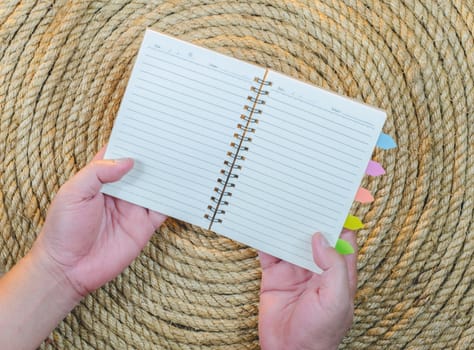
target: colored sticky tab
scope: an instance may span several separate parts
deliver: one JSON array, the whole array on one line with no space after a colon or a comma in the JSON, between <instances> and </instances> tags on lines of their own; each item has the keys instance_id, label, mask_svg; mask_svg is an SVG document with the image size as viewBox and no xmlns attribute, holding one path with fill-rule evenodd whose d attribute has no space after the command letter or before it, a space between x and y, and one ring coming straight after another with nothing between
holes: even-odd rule
<instances>
[{"instance_id":1,"label":"colored sticky tab","mask_svg":"<svg viewBox=\"0 0 474 350\"><path fill-rule=\"evenodd\" d=\"M373 176L377 176L385 174L385 170L384 169L378 162L371 160L370 160L367 167L366 172L367 175Z\"/></svg>"},{"instance_id":2,"label":"colored sticky tab","mask_svg":"<svg viewBox=\"0 0 474 350\"><path fill-rule=\"evenodd\" d=\"M355 201L362 203L369 203L373 201L374 199L370 191L364 188L360 187L357 192L355 197Z\"/></svg>"},{"instance_id":3,"label":"colored sticky tab","mask_svg":"<svg viewBox=\"0 0 474 350\"><path fill-rule=\"evenodd\" d=\"M342 255L347 255L352 254L355 252L354 249L351 244L347 241L342 239L338 239L336 243L335 248L338 253Z\"/></svg>"},{"instance_id":4,"label":"colored sticky tab","mask_svg":"<svg viewBox=\"0 0 474 350\"><path fill-rule=\"evenodd\" d=\"M364 225L358 217L350 215L348 215L344 224L344 228L351 230L356 230L360 229L364 227Z\"/></svg>"},{"instance_id":5,"label":"colored sticky tab","mask_svg":"<svg viewBox=\"0 0 474 350\"><path fill-rule=\"evenodd\" d=\"M387 134L383 133L381 133L378 139L377 144L378 147L384 149L391 149L396 147L397 146L395 142L391 136Z\"/></svg>"}]
</instances>

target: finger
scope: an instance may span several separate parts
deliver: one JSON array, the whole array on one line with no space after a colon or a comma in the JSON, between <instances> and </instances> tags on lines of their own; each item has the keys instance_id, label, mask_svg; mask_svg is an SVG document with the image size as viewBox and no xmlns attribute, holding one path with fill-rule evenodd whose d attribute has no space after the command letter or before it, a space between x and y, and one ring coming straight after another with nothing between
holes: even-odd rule
<instances>
[{"instance_id":1,"label":"finger","mask_svg":"<svg viewBox=\"0 0 474 350\"><path fill-rule=\"evenodd\" d=\"M266 253L259 251L258 250L258 254L262 270L263 269L265 269L281 261L282 260Z\"/></svg>"},{"instance_id":2,"label":"finger","mask_svg":"<svg viewBox=\"0 0 474 350\"><path fill-rule=\"evenodd\" d=\"M351 294L352 298L354 298L356 293L357 285L357 247L356 234L352 231L348 230L344 230L341 234L341 238L349 242L354 250L354 254L345 255L344 258L345 259L348 273L349 283L349 287Z\"/></svg>"},{"instance_id":3,"label":"finger","mask_svg":"<svg viewBox=\"0 0 474 350\"><path fill-rule=\"evenodd\" d=\"M148 214L150 219L151 220L153 225L155 228L155 230L159 227L166 221L167 217L167 216L156 211L150 210L148 210Z\"/></svg>"},{"instance_id":4,"label":"finger","mask_svg":"<svg viewBox=\"0 0 474 350\"><path fill-rule=\"evenodd\" d=\"M322 234L316 233L313 237L312 244L314 261L323 271L321 275L319 293L320 297L325 304L326 305L338 305L348 300L350 296L348 276L346 263L343 257L332 247L329 244Z\"/></svg>"},{"instance_id":5,"label":"finger","mask_svg":"<svg viewBox=\"0 0 474 350\"><path fill-rule=\"evenodd\" d=\"M103 146L93 158L93 161L97 160L101 160L103 159L107 148L107 144Z\"/></svg>"},{"instance_id":6,"label":"finger","mask_svg":"<svg viewBox=\"0 0 474 350\"><path fill-rule=\"evenodd\" d=\"M103 184L117 181L123 177L133 166L133 160L130 158L123 158L125 159L111 160L94 160L76 174L67 184L66 188L77 196L79 200L90 198L96 195L100 190Z\"/></svg>"}]
</instances>

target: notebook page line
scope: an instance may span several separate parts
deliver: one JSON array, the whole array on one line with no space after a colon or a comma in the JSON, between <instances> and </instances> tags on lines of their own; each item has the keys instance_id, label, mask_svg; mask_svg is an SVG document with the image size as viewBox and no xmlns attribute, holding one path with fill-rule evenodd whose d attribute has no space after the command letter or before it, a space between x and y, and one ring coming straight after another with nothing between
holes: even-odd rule
<instances>
[{"instance_id":1,"label":"notebook page line","mask_svg":"<svg viewBox=\"0 0 474 350\"><path fill-rule=\"evenodd\" d=\"M143 172L144 176L153 176L155 170L165 174L172 176L172 179L175 180L181 179L186 181L188 178L182 175L177 174L177 172L173 172L166 170L165 166L158 167L150 164L146 167L154 171L148 172ZM199 183L195 183L197 184L193 187L188 187L189 190L194 190L198 193L204 195L208 194L208 188ZM179 182L174 181L166 180L174 185L186 186L183 181ZM133 173L128 176L138 179L137 175ZM152 164L159 164L166 165L165 163L156 161ZM186 169L181 169L184 173ZM145 177L144 182L148 181ZM135 154L131 152L132 157ZM200 189L196 189L197 186Z\"/></svg>"},{"instance_id":2,"label":"notebook page line","mask_svg":"<svg viewBox=\"0 0 474 350\"><path fill-rule=\"evenodd\" d=\"M264 172L249 167L245 171L245 177L249 177L248 178L252 184L260 184L268 186L268 180L277 183L282 186L274 186L280 191L288 195L297 197L301 200L308 200L309 203L317 203L305 197L299 197L293 192L288 191L284 188L293 188L301 192L312 195L316 198L320 198L325 200L325 202L329 202L338 205L338 201L323 196L319 193L317 193L313 190L313 186L307 186L306 188L298 186L293 183L288 182ZM329 194L340 197L344 197L339 193L326 190L322 187L318 189L324 190ZM337 210L333 208L326 206L326 208L332 211ZM301 183L305 182L298 179L294 180ZM250 183L246 184L246 186L253 187ZM256 174L256 176L252 176L252 172ZM253 189L259 189L254 186ZM267 181L264 181L267 177ZM239 186L239 191L241 190Z\"/></svg>"},{"instance_id":3,"label":"notebook page line","mask_svg":"<svg viewBox=\"0 0 474 350\"><path fill-rule=\"evenodd\" d=\"M185 79L196 84L199 84L207 89L216 89L216 86L213 84L206 83L200 80L191 78L192 77L168 70L162 67L145 62L144 65L146 65L159 70L170 74L177 78ZM142 69L143 73L145 73L146 76L150 76L159 78L163 78L163 76L155 73L148 70ZM225 89L220 88L222 89L219 89L222 93L228 95L235 96L235 92ZM247 91L246 90L245 88L239 88L239 90L243 91Z\"/></svg>"},{"instance_id":4,"label":"notebook page line","mask_svg":"<svg viewBox=\"0 0 474 350\"><path fill-rule=\"evenodd\" d=\"M294 242L299 240L299 236L293 236L290 232L294 231L296 227L302 232L307 231L312 231L312 228L307 225L301 223L296 221L292 220L288 222L282 221L282 217L278 218L277 220L275 216L270 217L259 215L249 211L246 218L246 222L251 223L256 226L260 225L267 227L272 227L271 232L274 233L281 233L284 237L292 239L286 240L285 239L285 243ZM246 210L247 206L241 207L242 206L233 205L242 210ZM285 216L283 219L287 219ZM224 218L225 221L225 215Z\"/></svg>"},{"instance_id":5,"label":"notebook page line","mask_svg":"<svg viewBox=\"0 0 474 350\"><path fill-rule=\"evenodd\" d=\"M311 124L312 124L318 127L317 129L313 129L314 134L329 140L340 143L357 151L361 151L362 150L350 143L346 143L341 141L342 137L338 138L331 137L324 133L318 130L324 129L326 131L332 132L338 136L343 136L347 137L348 141L360 143L366 146L367 142L356 139L349 135L341 133L337 133L335 130L327 128L313 120ZM273 126L277 127L277 125L271 121L275 120L291 125L294 129L298 129L302 131L307 131L308 128L296 123L292 123L291 120L280 118L279 114L274 114L269 111L269 109L271 110L273 106L269 106L269 108L265 110L265 122ZM299 121L301 122L301 113L298 116ZM280 110L278 111L282 112L287 113L286 111ZM293 131L297 135L302 135L304 134L299 134Z\"/></svg>"},{"instance_id":6,"label":"notebook page line","mask_svg":"<svg viewBox=\"0 0 474 350\"><path fill-rule=\"evenodd\" d=\"M308 168L311 170L322 174L321 176L325 176L329 175L334 179L338 179L339 183L334 182L326 180L328 184L329 183L343 188L339 182L351 183L347 178L336 173L324 170L319 167L311 166L306 157L305 161L299 160L295 158L288 157L288 154L285 155L280 152L272 150L266 147L261 147L259 144L258 148L264 148L268 153L263 154L258 152L253 149L251 156L256 159L260 157L279 164L280 169L283 167L289 169L292 173L296 172L300 172L307 175L311 174L313 176L317 178L322 178L319 176L317 176L313 173L310 173L301 169L304 168ZM290 161L293 165L295 163L300 164L295 166L290 166ZM271 156L276 154L277 159ZM281 162L284 158L285 162ZM301 152L299 155L302 156Z\"/></svg>"},{"instance_id":7,"label":"notebook page line","mask_svg":"<svg viewBox=\"0 0 474 350\"><path fill-rule=\"evenodd\" d=\"M184 105L205 112L209 112L209 109L191 103L192 101L181 100L180 98L172 97L164 92L170 92L169 88L161 93L155 91L139 85L137 85L136 88L149 93L159 98L167 99L168 101L172 101L182 106ZM213 107L213 108L217 108L224 109L226 112L235 113L235 111L225 106L220 105L217 103L213 103L192 97L192 99L201 104L209 105ZM185 94L180 94L179 97L186 97L190 98L190 96ZM212 102L216 100L215 96L209 96L209 98L213 98ZM148 97L141 96L142 98L146 98L150 100L154 100L152 98Z\"/></svg>"},{"instance_id":8,"label":"notebook page line","mask_svg":"<svg viewBox=\"0 0 474 350\"><path fill-rule=\"evenodd\" d=\"M316 265L312 259L312 254L307 249L307 247L311 246L311 235L309 235L306 243L299 247L286 246L272 236L264 234L267 231L263 231L245 224L245 222L236 221L232 220L228 220L230 227L223 225L217 228L218 232L230 238L252 247L256 247L260 250L265 250L265 252L281 259L303 267L311 271L321 272L321 269ZM233 228L239 228L237 230Z\"/></svg>"},{"instance_id":9,"label":"notebook page line","mask_svg":"<svg viewBox=\"0 0 474 350\"><path fill-rule=\"evenodd\" d=\"M133 124L129 123L126 121L122 124L130 130L123 136L130 136L134 138L147 136L150 137L156 136L159 140L154 142L153 145L162 147L167 149L167 150L180 155L191 158L192 157L199 157L202 161L211 165L216 164L210 160L213 160L217 162L223 159L215 153L199 151L191 147L187 143L183 143L175 142L174 139L169 138L162 135L156 135L146 130L141 129ZM208 156L205 158L202 156Z\"/></svg>"},{"instance_id":10,"label":"notebook page line","mask_svg":"<svg viewBox=\"0 0 474 350\"><path fill-rule=\"evenodd\" d=\"M349 190L347 184L343 184L329 180L327 175L324 176L316 175L316 173L321 173L316 166L311 166L308 161L305 165L306 167L313 171L313 172L302 170L302 167L295 167L289 165L292 160L288 158L278 159L272 159L271 152L268 154L266 154L259 157L255 157L249 156L246 160L247 164L251 162L256 163L265 164L265 168L270 171L274 171L279 174L296 177L299 175L298 179L309 184L313 184L314 182L305 181L303 178L309 178L322 181L326 186L319 186L319 188L323 189L328 185L332 185L329 187L334 187L345 190ZM346 183L352 183L349 181L345 180ZM329 173L329 176L336 177L334 176ZM285 169L290 171L288 173Z\"/></svg>"},{"instance_id":11,"label":"notebook page line","mask_svg":"<svg viewBox=\"0 0 474 350\"><path fill-rule=\"evenodd\" d=\"M291 109L283 109L273 106L269 106L268 109L277 111L285 114L291 116L298 118L319 127L323 127L325 129L329 131L335 131L335 129L330 128L329 125L323 125L310 120L303 117L300 115L311 115L320 120L324 120L326 123L333 124L337 127L341 129L345 129L350 132L355 130L345 125L330 118L330 116L325 116L321 114L312 113L309 111L296 106L288 105L284 106ZM368 136L371 134L357 130L357 132L364 136ZM348 136L347 134L339 133L343 136ZM295 108L297 111L290 110Z\"/></svg>"},{"instance_id":12,"label":"notebook page line","mask_svg":"<svg viewBox=\"0 0 474 350\"><path fill-rule=\"evenodd\" d=\"M161 160L168 159L167 163L160 161L155 157L150 156L150 153L136 151L136 149L130 149L130 145L141 147L143 151L148 151L150 152L155 151L132 142L128 140L122 138L122 136L118 136L116 139L117 142L114 149L120 149L124 152L127 152L138 157L139 156L147 159L151 162L157 163L161 164L165 166L170 166L170 161L174 161L177 159L170 156L166 153L163 153L159 156ZM180 158L180 163L189 167L194 167L199 169L201 173L193 174L193 177L200 176L204 179L206 179L213 174L209 167L201 167L191 163L187 162ZM173 168L182 173L187 173L190 169L184 169L173 164ZM118 142L121 142L127 146L124 146ZM201 174L206 173L206 176ZM154 155L157 152L153 152ZM116 155L119 157L119 154Z\"/></svg>"},{"instance_id":13,"label":"notebook page line","mask_svg":"<svg viewBox=\"0 0 474 350\"><path fill-rule=\"evenodd\" d=\"M325 108L320 105L315 104L305 99L299 98L301 97L291 95L279 90L274 90L274 94L278 95L279 94L295 101L297 101L307 105L311 108L315 108L320 110L328 114L349 120L361 126L364 126L372 130L376 127L373 124L369 122L353 116L348 115L339 111L336 111ZM368 136L371 134L362 132L360 133L366 136ZM344 126L344 124L339 124L340 126ZM334 94L327 91L326 93ZM314 88L320 89L314 86L312 87ZM329 121L331 119L326 119Z\"/></svg>"},{"instance_id":14,"label":"notebook page line","mask_svg":"<svg viewBox=\"0 0 474 350\"><path fill-rule=\"evenodd\" d=\"M290 222L296 222L302 225L305 224L301 221L295 220L295 217L299 217L304 219L313 221L317 222L322 225L326 225L325 223L317 219L318 212L312 210L311 213L315 214L310 216L305 213L301 211L296 211L289 207L283 207L275 205L276 209L280 209L285 211L285 213L290 213L292 214ZM240 199L239 203L244 203L251 204L260 210L271 213L273 215L290 219L285 215L283 215L281 211L272 210L267 206L259 205L257 200L251 202L247 199ZM235 206L241 209L245 209L246 208L235 203L231 206ZM245 194L249 195L251 193L241 190ZM250 196L245 198L252 198Z\"/></svg>"},{"instance_id":15,"label":"notebook page line","mask_svg":"<svg viewBox=\"0 0 474 350\"><path fill-rule=\"evenodd\" d=\"M162 54L171 56L171 57L179 59L185 62L190 63L199 67L209 69L221 74L223 73L229 78L233 78L241 81L246 82L248 81L246 76L240 75L238 74L234 71L228 70L224 70L223 72L222 68L218 69L213 67L213 65L210 66L202 64L193 60L187 59L182 56L174 54L164 51L160 51ZM159 49L155 47L150 46L151 51L159 51ZM149 54L147 55L151 56L153 55ZM201 48L196 46L196 48Z\"/></svg>"},{"instance_id":16,"label":"notebook page line","mask_svg":"<svg viewBox=\"0 0 474 350\"><path fill-rule=\"evenodd\" d=\"M222 224L216 224L216 232L219 232L227 237L252 247L265 247L267 253L275 256L276 257L282 257L283 260L292 261L297 264L294 259L312 263L312 260L308 260L308 253L312 252L307 248L311 246L311 235L307 234L307 242L304 238L305 235L300 235L304 239L298 241L305 242L299 246L290 245L286 247L282 242L275 240L270 231L260 230L261 227L250 226L243 222L228 219L227 221L231 224L232 227L239 227L238 231L230 229ZM306 265L306 268L314 271L315 265L309 267L307 263L299 265ZM283 258L281 252L285 252L289 254ZM286 248L293 248L291 249L284 249Z\"/></svg>"},{"instance_id":17,"label":"notebook page line","mask_svg":"<svg viewBox=\"0 0 474 350\"><path fill-rule=\"evenodd\" d=\"M170 140L162 135L170 136L168 135L180 137L180 136L185 136L179 132L171 131L175 129L161 127L133 118L129 117L127 122L123 122L125 126L129 126L130 128L139 132L156 135L163 139L168 141ZM209 135L205 135L186 128L181 128L181 132L190 137L195 136L199 136L203 139L211 140L211 143L206 143L197 139L189 139L188 148L192 148L194 146L202 146L209 149L214 149L215 145L214 140L209 138ZM135 127L136 123L133 121L142 123L148 127L147 131L140 130ZM200 152L204 155L208 155L214 158L215 154L202 151ZM171 126L169 123L165 126Z\"/></svg>"},{"instance_id":18,"label":"notebook page line","mask_svg":"<svg viewBox=\"0 0 474 350\"><path fill-rule=\"evenodd\" d=\"M148 189L141 187L133 186L119 186L118 191L122 193L126 193L131 197L126 199L128 201L143 206L141 203L145 202L150 203L146 207L153 210L160 211L157 209L155 209L154 203L148 193ZM174 207L168 204L169 207L176 211L181 211L187 215L192 217L196 213L185 210L188 206L187 203L182 203L183 205L178 207ZM173 203L177 201L175 201L174 197L167 197ZM112 188L117 185L114 183L108 185ZM143 194L141 195L137 193L141 191L147 195ZM165 196L160 193L160 196L167 198ZM133 187L134 191L131 191ZM199 208L193 208L197 210Z\"/></svg>"},{"instance_id":19,"label":"notebook page line","mask_svg":"<svg viewBox=\"0 0 474 350\"><path fill-rule=\"evenodd\" d=\"M277 156L286 157L292 154L292 153L298 155L304 155L302 153L294 149L291 149L287 147L281 147L288 153L283 153L275 149L271 149L260 144L256 150L252 148L252 154L259 156L264 156L260 152L259 154L258 149L262 149L266 152L272 153ZM312 161L323 164L336 170L343 172L348 172L349 174L356 175L353 171L348 170L347 168L343 168L335 165L334 162L328 162L316 157L312 156L312 154L304 154L310 162ZM326 155L329 160L336 160L328 155L322 153L317 156ZM346 163L348 162L343 162L342 165L350 166L355 168L355 165Z\"/></svg>"},{"instance_id":20,"label":"notebook page line","mask_svg":"<svg viewBox=\"0 0 474 350\"><path fill-rule=\"evenodd\" d=\"M233 87L241 90L245 90L244 86L239 85L235 82L233 83L227 80L217 78L211 75L211 74L215 74L216 70L212 70L214 72L209 72L211 70L207 67L203 70L208 71L208 72L210 74L205 74L200 71L194 70L189 68L189 66L181 65L162 59L154 57L150 55L146 56L150 58L161 63L167 64L172 66L181 70L187 71L194 74L203 76L210 79L210 81L213 81L222 83L230 87ZM229 77L227 76L226 75L226 79ZM222 75L222 72L218 72L221 73Z\"/></svg>"},{"instance_id":21,"label":"notebook page line","mask_svg":"<svg viewBox=\"0 0 474 350\"><path fill-rule=\"evenodd\" d=\"M232 223L234 227L242 227L238 232L228 233L229 231L225 229L226 235L234 236L234 239L241 240L240 236L246 236L254 240L259 241L265 245L273 246L278 249L294 253L302 258L305 258L304 252L305 254L311 253L310 247L311 241L306 242L304 239L297 236L293 236L287 235L287 232L279 231L275 231L269 226L258 225L258 222L252 220L248 220L253 224L252 226L246 225L246 222L239 221L235 221L232 219L227 219L227 221ZM271 234L274 232L278 232L283 237L289 237L292 239L275 240L275 235ZM300 245L296 245L294 241L304 243ZM294 250L287 250L282 247L290 248L294 248ZM268 226L268 230L260 230L260 229ZM252 232L252 235L246 232Z\"/></svg>"},{"instance_id":22,"label":"notebook page line","mask_svg":"<svg viewBox=\"0 0 474 350\"><path fill-rule=\"evenodd\" d=\"M206 195L209 193L206 191L202 191L182 182L177 182L163 176L158 186L154 181L150 181L151 174L144 174L144 176L139 176L135 173L131 173L123 180L133 186L137 180L144 185L142 188L147 188L151 189L155 192L165 193L169 191L169 185L176 186L181 189L179 193L173 192L179 195L186 196L187 201L191 200L195 200L198 198L193 198L192 194ZM171 179L177 179L172 173L168 172L164 172L165 174L172 175ZM160 169L161 173L163 171Z\"/></svg>"},{"instance_id":23,"label":"notebook page line","mask_svg":"<svg viewBox=\"0 0 474 350\"><path fill-rule=\"evenodd\" d=\"M213 130L205 129L202 125L198 123L193 120L185 119L181 119L181 122L184 121L186 122L186 125L192 125L194 132L200 135L205 136L195 131L198 129L204 129L212 132L217 135L221 135L217 130ZM149 120L148 124L152 124L156 117L153 116L134 109L128 108L127 111L135 113L132 115L138 115L142 117L142 121L145 120ZM171 117L173 121L176 120L175 116L171 114L161 111L156 110L156 112L161 114L162 119L165 115L167 117ZM180 128L183 126L176 123L174 123L167 119L166 122L169 126ZM136 118L131 117L131 113L129 119L137 121L140 121ZM227 128L228 130L232 130L232 128ZM185 129L189 131L191 129Z\"/></svg>"},{"instance_id":24,"label":"notebook page line","mask_svg":"<svg viewBox=\"0 0 474 350\"><path fill-rule=\"evenodd\" d=\"M228 130L234 130L234 128L227 124L214 120L207 118L203 116L192 113L186 111L163 102L159 104L161 107L169 108L173 108L177 112L179 112L183 114L175 115L165 111L156 109L156 108L139 103L133 100L129 100L129 103L158 113L173 117L174 119L188 122L188 117L194 117L198 119L202 119L203 121L210 122L220 127L224 128ZM139 113L144 113L137 111L135 108L134 112ZM126 109L132 110L128 105ZM151 117L148 113L144 115ZM141 96L136 96L139 97Z\"/></svg>"},{"instance_id":25,"label":"notebook page line","mask_svg":"<svg viewBox=\"0 0 474 350\"><path fill-rule=\"evenodd\" d=\"M304 143L297 141L293 138L286 137L281 134L261 128L259 128L259 139L265 139L262 134L268 134L272 137L292 143L300 146L304 148L308 148L308 143ZM330 152L336 152L342 154L351 158L361 160L361 158L348 151L344 151L339 148L330 146L325 143L314 140L306 137L301 137L305 140L315 144L318 144L323 147L330 149ZM322 151L316 150L312 149L313 152L317 151L318 154ZM269 141L268 137L266 140ZM261 124L263 124L263 119Z\"/></svg>"},{"instance_id":26,"label":"notebook page line","mask_svg":"<svg viewBox=\"0 0 474 350\"><path fill-rule=\"evenodd\" d=\"M250 211L257 211L262 217L266 217L257 209L262 206L255 203L262 203L268 207L275 207L288 208L297 211L310 213L311 215L308 214L302 215L312 219L312 221L318 221L328 227L333 227L329 222L336 219L338 213L330 213L315 202L306 202L305 207L302 206L301 201L297 202L293 200L294 195L286 191L277 191L271 192L271 190L265 190L266 197L265 200L261 200L262 186L259 187L251 185L247 182L245 185L233 191L235 198L231 203L238 208L244 208L238 205L241 201L247 203L249 208L255 209ZM315 217L315 213L319 215L318 217L324 218L326 221L320 221ZM321 208L320 210L316 209L315 206ZM311 210L306 210L311 206ZM259 195L255 195L256 192ZM244 211L239 212L243 213Z\"/></svg>"},{"instance_id":27,"label":"notebook page line","mask_svg":"<svg viewBox=\"0 0 474 350\"><path fill-rule=\"evenodd\" d=\"M233 106L234 108L226 108L227 111L233 113L235 112L235 108L241 108L243 106L234 100L228 99L218 95L210 93L207 89L205 93L198 91L192 90L192 93L186 93L182 91L185 90L189 90L189 88L185 88L185 85L180 83L175 83L169 80L162 79L169 83L165 85L150 81L141 77L139 80L155 87L164 88L165 91L175 93L182 98L188 98L188 101L195 100L201 102L203 97L209 98L213 98L213 100L220 100L226 102L226 106ZM178 90L174 89L169 86L172 84L178 85L184 90ZM221 105L209 103L209 101L205 101L210 105L214 107L223 108ZM155 91L141 86L143 90L153 93ZM241 97L240 95L236 97Z\"/></svg>"}]
</instances>

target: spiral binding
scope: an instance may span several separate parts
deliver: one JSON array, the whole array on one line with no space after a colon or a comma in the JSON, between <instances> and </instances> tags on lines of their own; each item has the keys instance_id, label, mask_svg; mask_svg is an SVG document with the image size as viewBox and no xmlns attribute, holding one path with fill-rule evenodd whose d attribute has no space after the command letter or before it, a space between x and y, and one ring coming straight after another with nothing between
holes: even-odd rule
<instances>
[{"instance_id":1,"label":"spiral binding","mask_svg":"<svg viewBox=\"0 0 474 350\"><path fill-rule=\"evenodd\" d=\"M226 210L221 208L223 206L228 206L232 192L228 190L236 186L233 181L239 177L238 173L242 168L242 163L246 158L241 153L249 150L248 143L252 142L252 138L247 135L255 132L258 119L254 116L262 113L262 107L266 102L260 97L269 95L269 91L263 89L264 86L270 86L273 84L265 79L269 71L266 71L263 79L256 77L253 81L259 85L250 87L251 94L246 99L252 103L244 106L244 112L239 118L244 122L236 124L238 131L232 136L237 140L230 143L232 150L227 152L226 155L229 159L225 160L223 169L220 170L221 177L217 179L218 186L214 188L215 195L209 197L213 203L207 207L207 212L203 217L210 221L209 228L210 230L213 223L223 223L222 215L225 215Z\"/></svg>"}]
</instances>

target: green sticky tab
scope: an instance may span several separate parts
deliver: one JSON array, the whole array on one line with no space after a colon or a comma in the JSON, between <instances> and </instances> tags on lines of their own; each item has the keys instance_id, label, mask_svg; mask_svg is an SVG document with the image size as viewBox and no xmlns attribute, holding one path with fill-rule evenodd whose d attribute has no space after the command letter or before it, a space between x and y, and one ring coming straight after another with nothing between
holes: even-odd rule
<instances>
[{"instance_id":1,"label":"green sticky tab","mask_svg":"<svg viewBox=\"0 0 474 350\"><path fill-rule=\"evenodd\" d=\"M342 239L338 239L336 243L336 244L335 248L338 253L342 255L349 255L354 253L354 250L351 244L347 241Z\"/></svg>"},{"instance_id":2,"label":"green sticky tab","mask_svg":"<svg viewBox=\"0 0 474 350\"><path fill-rule=\"evenodd\" d=\"M348 215L344 224L344 228L351 230L356 230L360 229L364 227L364 225L358 217L350 215Z\"/></svg>"}]
</instances>

